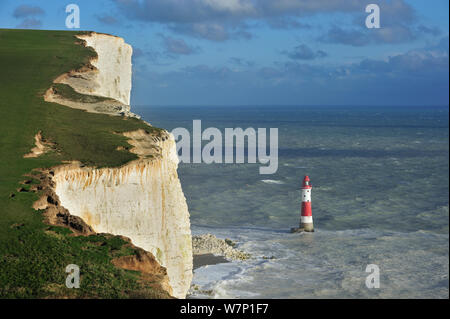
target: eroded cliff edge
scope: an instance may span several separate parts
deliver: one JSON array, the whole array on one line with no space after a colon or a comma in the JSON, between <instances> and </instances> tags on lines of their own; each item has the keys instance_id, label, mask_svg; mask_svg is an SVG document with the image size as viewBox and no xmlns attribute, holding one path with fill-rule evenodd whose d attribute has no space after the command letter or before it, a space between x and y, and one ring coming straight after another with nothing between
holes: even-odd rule
<instances>
[{"instance_id":1,"label":"eroded cliff edge","mask_svg":"<svg viewBox=\"0 0 450 319\"><path fill-rule=\"evenodd\" d=\"M126 236L130 238L134 244L152 253L160 264L167 269L169 284L175 297L184 298L190 286L192 278L192 245L188 207L177 174L178 160L174 138L170 133L162 130L155 134L145 130L124 133L133 147L131 151L138 155L138 159L118 168L95 168L82 166L78 163L72 163L55 168L52 179L55 184L54 190L63 206L74 216L82 218L95 232ZM90 66L58 77L56 82L67 84L79 94L96 96L105 99L106 112L100 108L92 109L92 103L77 102L71 105L70 100L48 92L46 100L93 112L127 116L133 114L129 110L131 83L131 47L118 37L95 33L77 36L97 52L97 58L93 59ZM113 108L108 108L111 101L115 103Z\"/></svg>"}]
</instances>

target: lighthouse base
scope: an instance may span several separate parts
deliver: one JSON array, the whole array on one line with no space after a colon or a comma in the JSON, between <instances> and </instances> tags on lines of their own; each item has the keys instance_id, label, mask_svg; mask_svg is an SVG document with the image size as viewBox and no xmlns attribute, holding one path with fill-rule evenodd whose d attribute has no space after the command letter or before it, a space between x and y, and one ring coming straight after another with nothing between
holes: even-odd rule
<instances>
[{"instance_id":1,"label":"lighthouse base","mask_svg":"<svg viewBox=\"0 0 450 319\"><path fill-rule=\"evenodd\" d=\"M303 225L302 227L296 228L291 228L291 233L295 233L310 232L314 232L314 228L312 226L308 227L305 228Z\"/></svg>"},{"instance_id":2,"label":"lighthouse base","mask_svg":"<svg viewBox=\"0 0 450 319\"><path fill-rule=\"evenodd\" d=\"M312 222L306 223L302 223L301 221L300 226L300 228L303 228L305 232L314 232L313 222L312 224Z\"/></svg>"}]
</instances>

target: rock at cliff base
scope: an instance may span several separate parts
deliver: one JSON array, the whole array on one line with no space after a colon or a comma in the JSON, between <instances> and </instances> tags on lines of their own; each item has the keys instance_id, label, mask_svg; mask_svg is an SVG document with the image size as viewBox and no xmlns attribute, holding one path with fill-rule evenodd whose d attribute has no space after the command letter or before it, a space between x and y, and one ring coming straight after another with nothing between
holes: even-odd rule
<instances>
[{"instance_id":1,"label":"rock at cliff base","mask_svg":"<svg viewBox=\"0 0 450 319\"><path fill-rule=\"evenodd\" d=\"M250 258L250 254L246 253L235 248L234 248L237 244L229 239L220 239L215 236L211 234L204 234L192 237L193 252L194 255L211 254L216 255L220 255L232 260L245 260Z\"/></svg>"}]
</instances>

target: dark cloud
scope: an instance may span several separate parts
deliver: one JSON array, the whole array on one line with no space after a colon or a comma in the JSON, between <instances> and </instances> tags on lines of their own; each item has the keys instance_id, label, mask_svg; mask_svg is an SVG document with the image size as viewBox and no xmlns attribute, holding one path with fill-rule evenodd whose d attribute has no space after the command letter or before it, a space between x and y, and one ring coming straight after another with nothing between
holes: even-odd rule
<instances>
[{"instance_id":1,"label":"dark cloud","mask_svg":"<svg viewBox=\"0 0 450 319\"><path fill-rule=\"evenodd\" d=\"M196 37L203 38L214 41L223 41L228 40L231 36L229 30L221 24L210 22L212 23L193 23L185 25L181 24L172 24L168 27L173 31L177 33L188 35Z\"/></svg>"},{"instance_id":2,"label":"dark cloud","mask_svg":"<svg viewBox=\"0 0 450 319\"><path fill-rule=\"evenodd\" d=\"M319 37L318 41L319 40L326 43L341 44L355 46L362 46L366 45L370 43L370 39L366 32L360 30L354 29L344 29L340 27L335 25L324 35Z\"/></svg>"},{"instance_id":3,"label":"dark cloud","mask_svg":"<svg viewBox=\"0 0 450 319\"><path fill-rule=\"evenodd\" d=\"M328 55L327 53L321 50L317 50L315 51L305 44L300 44L290 51L282 51L282 55L283 54L287 55L290 58L294 60L314 60L314 59L327 57Z\"/></svg>"},{"instance_id":4,"label":"dark cloud","mask_svg":"<svg viewBox=\"0 0 450 319\"><path fill-rule=\"evenodd\" d=\"M395 25L397 26L386 27L378 29L370 29L374 31L373 36L374 42L379 43L403 43L413 41L418 37L414 33L412 27L405 25Z\"/></svg>"},{"instance_id":5,"label":"dark cloud","mask_svg":"<svg viewBox=\"0 0 450 319\"><path fill-rule=\"evenodd\" d=\"M301 18L323 13L348 13L358 16L358 24L364 23L365 19L364 15L366 5L373 2L380 4L383 14L383 22L393 26L399 23L409 23L415 20L415 13L411 6L403 0L383 0L379 1L359 0L274 0L261 0L257 1L251 0L203 0L189 1L167 0L114 0L123 14L131 19L166 25L173 31L214 41L223 41L233 38L251 38L251 33L247 24L252 21L261 21L273 28L310 28L311 26L302 22ZM396 37L386 32L385 38L389 41Z\"/></svg>"},{"instance_id":6,"label":"dark cloud","mask_svg":"<svg viewBox=\"0 0 450 319\"><path fill-rule=\"evenodd\" d=\"M354 70L371 74L404 76L405 78L417 76L423 76L427 74L448 73L449 62L448 57L448 53L444 53L442 52L438 55L434 52L418 50L420 51L411 51L405 54L402 54L390 57L385 61L380 61L368 59L364 60L359 64L353 67Z\"/></svg>"},{"instance_id":7,"label":"dark cloud","mask_svg":"<svg viewBox=\"0 0 450 319\"><path fill-rule=\"evenodd\" d=\"M37 6L36 6L23 5L19 6L14 10L13 15L16 18L24 18L34 16L41 16L45 14L44 10L41 8Z\"/></svg>"},{"instance_id":8,"label":"dark cloud","mask_svg":"<svg viewBox=\"0 0 450 319\"><path fill-rule=\"evenodd\" d=\"M190 66L182 68L181 72L190 77L200 78L210 80L224 80L232 75L234 73L227 67L220 66L218 67L212 67L205 65L197 65L195 66Z\"/></svg>"},{"instance_id":9,"label":"dark cloud","mask_svg":"<svg viewBox=\"0 0 450 319\"><path fill-rule=\"evenodd\" d=\"M139 68L133 72L139 72L143 69L146 69L148 65L161 66L167 66L173 63L173 60L177 57L173 55L169 55L165 52L154 49L145 50L138 48L133 48L133 64L139 65Z\"/></svg>"},{"instance_id":10,"label":"dark cloud","mask_svg":"<svg viewBox=\"0 0 450 319\"><path fill-rule=\"evenodd\" d=\"M348 45L353 46L363 46L375 43L380 44L384 44L403 43L412 41L416 39L416 36L410 27L401 25L397 25L389 27L382 27L378 29L371 29L354 27L348 28L344 28L334 25L323 35L318 38L319 41L327 43Z\"/></svg>"},{"instance_id":11,"label":"dark cloud","mask_svg":"<svg viewBox=\"0 0 450 319\"><path fill-rule=\"evenodd\" d=\"M428 27L424 25L419 25L418 27L418 31L422 33L427 34L434 36L438 36L442 34L442 31L437 27Z\"/></svg>"},{"instance_id":12,"label":"dark cloud","mask_svg":"<svg viewBox=\"0 0 450 319\"><path fill-rule=\"evenodd\" d=\"M255 62L240 58L236 57L232 57L229 59L229 63L230 63L233 65L241 67L251 67L255 66Z\"/></svg>"},{"instance_id":13,"label":"dark cloud","mask_svg":"<svg viewBox=\"0 0 450 319\"><path fill-rule=\"evenodd\" d=\"M144 51L141 49L137 47L133 47L133 54L132 56L134 60L135 60L139 59L145 55Z\"/></svg>"},{"instance_id":14,"label":"dark cloud","mask_svg":"<svg viewBox=\"0 0 450 319\"><path fill-rule=\"evenodd\" d=\"M179 56L195 54L202 50L197 46L193 46L186 43L183 39L175 38L161 34L157 34L161 39L163 49L159 49L153 48L144 50L140 48L135 47L133 50L133 64L139 64L139 69L147 65L145 64L161 66L166 66L172 64Z\"/></svg>"},{"instance_id":15,"label":"dark cloud","mask_svg":"<svg viewBox=\"0 0 450 319\"><path fill-rule=\"evenodd\" d=\"M310 24L304 23L301 22L296 19L287 17L277 17L275 18L271 18L267 20L268 25L273 28L276 29L312 29L312 27Z\"/></svg>"},{"instance_id":16,"label":"dark cloud","mask_svg":"<svg viewBox=\"0 0 450 319\"><path fill-rule=\"evenodd\" d=\"M102 15L100 16L96 16L97 20L104 24L109 25L118 25L119 23L118 19L110 15Z\"/></svg>"},{"instance_id":17,"label":"dark cloud","mask_svg":"<svg viewBox=\"0 0 450 319\"><path fill-rule=\"evenodd\" d=\"M249 39L252 37L251 33L247 31L248 27L246 25L242 24L230 26L215 22L207 22L205 23L175 24L175 23L168 25L169 29L174 32L195 37L219 42L224 41L231 39Z\"/></svg>"},{"instance_id":18,"label":"dark cloud","mask_svg":"<svg viewBox=\"0 0 450 319\"><path fill-rule=\"evenodd\" d=\"M46 15L43 9L37 6L21 5L16 8L13 13L13 16L18 19L23 19L16 27L26 29L36 29L42 27L42 21L36 17Z\"/></svg>"},{"instance_id":19,"label":"dark cloud","mask_svg":"<svg viewBox=\"0 0 450 319\"><path fill-rule=\"evenodd\" d=\"M447 52L448 54L449 50L449 37L447 34L447 36L442 38L436 46L432 47L432 49L437 49L441 51Z\"/></svg>"},{"instance_id":20,"label":"dark cloud","mask_svg":"<svg viewBox=\"0 0 450 319\"><path fill-rule=\"evenodd\" d=\"M160 35L163 40L163 45L165 49L166 54L171 55L190 55L196 53L200 51L200 49L201 48L188 45L183 39L175 38L168 36Z\"/></svg>"},{"instance_id":21,"label":"dark cloud","mask_svg":"<svg viewBox=\"0 0 450 319\"><path fill-rule=\"evenodd\" d=\"M146 62L150 63L152 65L161 66L165 66L169 65L174 61L167 61L169 60L173 60L173 56L169 58L165 53L159 51L154 49L151 49L143 53L146 59Z\"/></svg>"},{"instance_id":22,"label":"dark cloud","mask_svg":"<svg viewBox=\"0 0 450 319\"><path fill-rule=\"evenodd\" d=\"M42 25L42 21L38 19L34 18L25 18L18 26L17 24L17 28L29 29L33 29L40 28Z\"/></svg>"}]
</instances>

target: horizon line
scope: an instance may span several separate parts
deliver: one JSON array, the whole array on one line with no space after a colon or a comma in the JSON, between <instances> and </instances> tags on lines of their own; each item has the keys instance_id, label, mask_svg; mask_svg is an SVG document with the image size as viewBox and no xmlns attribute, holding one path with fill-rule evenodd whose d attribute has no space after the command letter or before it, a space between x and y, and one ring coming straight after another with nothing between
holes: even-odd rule
<instances>
[{"instance_id":1,"label":"horizon line","mask_svg":"<svg viewBox=\"0 0 450 319\"><path fill-rule=\"evenodd\" d=\"M418 104L416 105L403 105L405 104L393 105L386 104L384 105L374 105L366 104L368 105L350 104L284 104L280 105L274 104L133 104L133 103L129 106L134 107L436 107L449 108L450 105L435 104L429 105Z\"/></svg>"}]
</instances>

